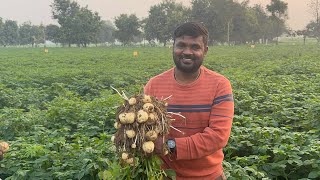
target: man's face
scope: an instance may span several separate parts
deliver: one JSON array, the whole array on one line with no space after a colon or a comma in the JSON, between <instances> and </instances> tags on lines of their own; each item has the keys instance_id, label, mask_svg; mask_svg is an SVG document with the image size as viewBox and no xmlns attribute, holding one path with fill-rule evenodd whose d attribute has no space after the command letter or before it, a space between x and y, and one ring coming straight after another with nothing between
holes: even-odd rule
<instances>
[{"instance_id":1,"label":"man's face","mask_svg":"<svg viewBox=\"0 0 320 180\"><path fill-rule=\"evenodd\" d=\"M202 35L198 37L186 36L182 36L177 38L176 37L173 49L173 56L174 62L178 70L179 70L185 73L193 73L197 71L202 64L204 57L208 51L208 47L204 44Z\"/></svg>"}]
</instances>

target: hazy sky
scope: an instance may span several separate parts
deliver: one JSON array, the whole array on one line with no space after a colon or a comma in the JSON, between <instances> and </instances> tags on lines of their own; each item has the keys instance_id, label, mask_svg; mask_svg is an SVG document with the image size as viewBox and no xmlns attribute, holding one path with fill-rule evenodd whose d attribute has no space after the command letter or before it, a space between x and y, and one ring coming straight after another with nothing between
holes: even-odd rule
<instances>
[{"instance_id":1,"label":"hazy sky","mask_svg":"<svg viewBox=\"0 0 320 180\"><path fill-rule=\"evenodd\" d=\"M51 9L50 5L52 4L53 0L0 0L0 17L4 19L16 20L20 24L27 21L31 21L33 24L38 24L42 23L46 25L52 23L56 23L56 21L51 19ZM115 17L123 13L129 14L134 13L140 18L147 17L150 6L157 4L161 2L161 0L76 0L79 4L83 6L88 5L89 9L90 9L99 13L103 20L109 20L113 21ZM312 16L309 12L308 4L310 0L282 0L288 3L288 13L289 17L288 24L292 29L303 29L310 20ZM250 0L251 4L261 4L264 8L266 4L270 4L270 0ZM175 0L181 2L185 5L190 5L190 0ZM241 2L243 0L237 0Z\"/></svg>"}]
</instances>

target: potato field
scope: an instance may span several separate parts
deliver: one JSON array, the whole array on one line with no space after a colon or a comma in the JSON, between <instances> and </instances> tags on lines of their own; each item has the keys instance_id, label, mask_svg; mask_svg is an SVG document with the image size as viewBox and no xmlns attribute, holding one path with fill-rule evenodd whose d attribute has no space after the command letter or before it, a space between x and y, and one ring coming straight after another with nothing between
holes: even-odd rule
<instances>
[{"instance_id":1,"label":"potato field","mask_svg":"<svg viewBox=\"0 0 320 180\"><path fill-rule=\"evenodd\" d=\"M0 179L17 180L28 179L81 179L85 180L106 179L121 179L125 171L116 163L115 148L110 140L115 131L114 124L116 119L115 115L117 108L124 100L110 87L123 91L129 96L141 93L148 79L172 67L172 49L165 47L139 47L135 48L115 47L90 47L88 48L49 48L46 54L43 48L0 48L0 141L6 141L11 145L0 164ZM235 115L230 139L226 148L224 166L226 175L230 180L265 179L289 180L302 179L320 179L320 47L316 45L257 45L253 48L249 46L218 46L210 47L203 65L228 77L232 84L235 102ZM138 175L132 174L132 179L139 179ZM133 56L134 51L138 51L138 56Z\"/></svg>"}]
</instances>

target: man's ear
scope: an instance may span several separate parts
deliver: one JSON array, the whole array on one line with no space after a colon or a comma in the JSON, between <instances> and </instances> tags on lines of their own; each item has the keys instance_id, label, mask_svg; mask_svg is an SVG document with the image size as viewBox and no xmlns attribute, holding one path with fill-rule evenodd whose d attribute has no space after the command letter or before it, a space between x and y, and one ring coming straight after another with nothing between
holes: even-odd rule
<instances>
[{"instance_id":1,"label":"man's ear","mask_svg":"<svg viewBox=\"0 0 320 180\"><path fill-rule=\"evenodd\" d=\"M204 55L206 55L208 51L208 46L206 46L204 50Z\"/></svg>"}]
</instances>

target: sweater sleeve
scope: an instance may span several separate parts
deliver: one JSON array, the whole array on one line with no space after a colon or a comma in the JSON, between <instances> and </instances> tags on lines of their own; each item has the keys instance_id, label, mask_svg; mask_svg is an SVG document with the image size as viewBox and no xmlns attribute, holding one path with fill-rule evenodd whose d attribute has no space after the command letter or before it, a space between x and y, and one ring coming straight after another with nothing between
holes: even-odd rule
<instances>
[{"instance_id":1,"label":"sweater sleeve","mask_svg":"<svg viewBox=\"0 0 320 180\"><path fill-rule=\"evenodd\" d=\"M222 79L218 86L217 92L215 96L213 101L209 119L209 126L205 128L203 132L192 135L188 137L179 138L175 138L176 144L176 160L184 160L197 159L206 156L210 155L226 146L230 135L232 123L234 112L234 104L233 100L232 89L229 80L225 79Z\"/></svg>"},{"instance_id":2,"label":"sweater sleeve","mask_svg":"<svg viewBox=\"0 0 320 180\"><path fill-rule=\"evenodd\" d=\"M149 80L145 86L144 87L144 94L149 95L155 96L154 95L153 93L152 95L152 90L151 86L152 82L151 84L152 80Z\"/></svg>"}]
</instances>

